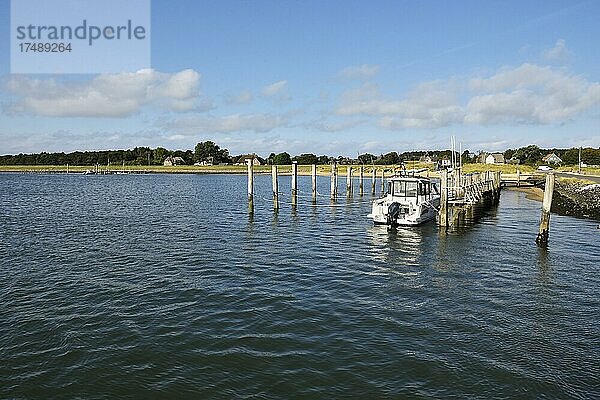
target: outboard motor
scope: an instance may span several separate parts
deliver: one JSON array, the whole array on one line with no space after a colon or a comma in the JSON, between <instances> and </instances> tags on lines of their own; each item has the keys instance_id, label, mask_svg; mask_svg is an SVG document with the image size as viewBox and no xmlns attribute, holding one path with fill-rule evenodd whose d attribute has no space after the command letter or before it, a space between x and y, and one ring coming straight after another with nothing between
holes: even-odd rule
<instances>
[{"instance_id":1,"label":"outboard motor","mask_svg":"<svg viewBox=\"0 0 600 400\"><path fill-rule=\"evenodd\" d=\"M387 223L390 227L394 228L398 226L397 221L398 215L399 217L401 207L399 203L397 202L392 202L388 207L387 219Z\"/></svg>"}]
</instances>

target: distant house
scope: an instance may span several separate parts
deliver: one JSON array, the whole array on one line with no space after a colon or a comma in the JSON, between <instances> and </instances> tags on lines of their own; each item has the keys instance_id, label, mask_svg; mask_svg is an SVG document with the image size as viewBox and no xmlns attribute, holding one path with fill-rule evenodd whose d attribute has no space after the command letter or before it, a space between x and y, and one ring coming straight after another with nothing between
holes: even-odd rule
<instances>
[{"instance_id":1,"label":"distant house","mask_svg":"<svg viewBox=\"0 0 600 400\"><path fill-rule=\"evenodd\" d=\"M452 164L451 160L445 157L444 158L438 161L438 164L439 168L447 168L452 166Z\"/></svg>"},{"instance_id":2,"label":"distant house","mask_svg":"<svg viewBox=\"0 0 600 400\"><path fill-rule=\"evenodd\" d=\"M558 164L562 163L562 159L559 157L554 153L551 153L542 158L542 161L547 164Z\"/></svg>"},{"instance_id":3,"label":"distant house","mask_svg":"<svg viewBox=\"0 0 600 400\"><path fill-rule=\"evenodd\" d=\"M427 153L419 158L419 162L426 163L434 163L438 161L438 158L435 156L431 156Z\"/></svg>"},{"instance_id":4,"label":"distant house","mask_svg":"<svg viewBox=\"0 0 600 400\"><path fill-rule=\"evenodd\" d=\"M255 154L250 154L246 155L240 155L235 163L235 165L244 165L246 164L246 160L250 159L252 160L252 164L256 166L258 165L262 165L257 155Z\"/></svg>"},{"instance_id":5,"label":"distant house","mask_svg":"<svg viewBox=\"0 0 600 400\"><path fill-rule=\"evenodd\" d=\"M505 164L505 160L503 154L501 153L490 153L485 159L485 164Z\"/></svg>"},{"instance_id":6,"label":"distant house","mask_svg":"<svg viewBox=\"0 0 600 400\"><path fill-rule=\"evenodd\" d=\"M163 163L164 166L171 166L184 165L185 163L184 159L181 157L174 157L170 156L166 158Z\"/></svg>"},{"instance_id":7,"label":"distant house","mask_svg":"<svg viewBox=\"0 0 600 400\"><path fill-rule=\"evenodd\" d=\"M210 157L207 157L203 160L199 162L197 162L193 165L200 166L213 166L214 164L214 159L212 156L208 156Z\"/></svg>"}]
</instances>

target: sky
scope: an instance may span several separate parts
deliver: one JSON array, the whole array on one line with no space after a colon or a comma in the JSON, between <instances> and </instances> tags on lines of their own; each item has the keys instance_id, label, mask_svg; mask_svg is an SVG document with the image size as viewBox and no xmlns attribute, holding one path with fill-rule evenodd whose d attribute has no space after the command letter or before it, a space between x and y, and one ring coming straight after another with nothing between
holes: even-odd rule
<instances>
[{"instance_id":1,"label":"sky","mask_svg":"<svg viewBox=\"0 0 600 400\"><path fill-rule=\"evenodd\" d=\"M544 147L600 146L600 23L600 1L242 1L152 0L151 16L151 68L107 74L65 75L10 74L10 0L0 0L0 154L118 149L142 146L190 149L199 141L212 140L233 154L254 153L265 156L272 152L307 153L353 156L367 152L377 154L394 151L449 149L452 134L465 151L494 151L534 144Z\"/></svg>"}]
</instances>

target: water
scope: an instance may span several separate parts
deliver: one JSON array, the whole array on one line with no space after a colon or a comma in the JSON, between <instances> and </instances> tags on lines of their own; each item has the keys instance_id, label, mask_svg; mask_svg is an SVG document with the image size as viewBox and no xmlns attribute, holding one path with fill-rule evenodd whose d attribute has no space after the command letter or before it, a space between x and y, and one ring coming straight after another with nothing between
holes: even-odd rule
<instances>
[{"instance_id":1,"label":"water","mask_svg":"<svg viewBox=\"0 0 600 400\"><path fill-rule=\"evenodd\" d=\"M595 398L600 397L600 273L599 231L595 222L553 215L549 250L538 250L534 244L540 206L519 193L503 191L499 207L487 213L476 225L443 235L434 224L393 233L366 220L372 196L340 201L332 208L326 196L318 198L322 207L312 208L304 196L295 214L286 203L277 215L271 209L269 176L256 176L255 217L247 216L245 176L151 175L100 176L0 174L0 398L323 398ZM301 196L309 193L310 178L300 177ZM329 178L319 178L319 191L327 195ZM289 193L289 177L281 177L282 192Z\"/></svg>"}]
</instances>

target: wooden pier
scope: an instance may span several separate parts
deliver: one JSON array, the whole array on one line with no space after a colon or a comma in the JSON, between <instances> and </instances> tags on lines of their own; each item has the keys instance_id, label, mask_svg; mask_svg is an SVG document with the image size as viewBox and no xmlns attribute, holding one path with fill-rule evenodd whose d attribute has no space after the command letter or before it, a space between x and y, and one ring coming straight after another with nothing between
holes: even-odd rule
<instances>
[{"instance_id":1,"label":"wooden pier","mask_svg":"<svg viewBox=\"0 0 600 400\"><path fill-rule=\"evenodd\" d=\"M488 171L480 173L462 174L460 167L449 172L443 169L440 173L440 208L438 214L438 223L440 227L449 227L456 226L461 222L465 220L466 216L470 214L475 206L495 205L499 202L501 187L501 172Z\"/></svg>"}]
</instances>

